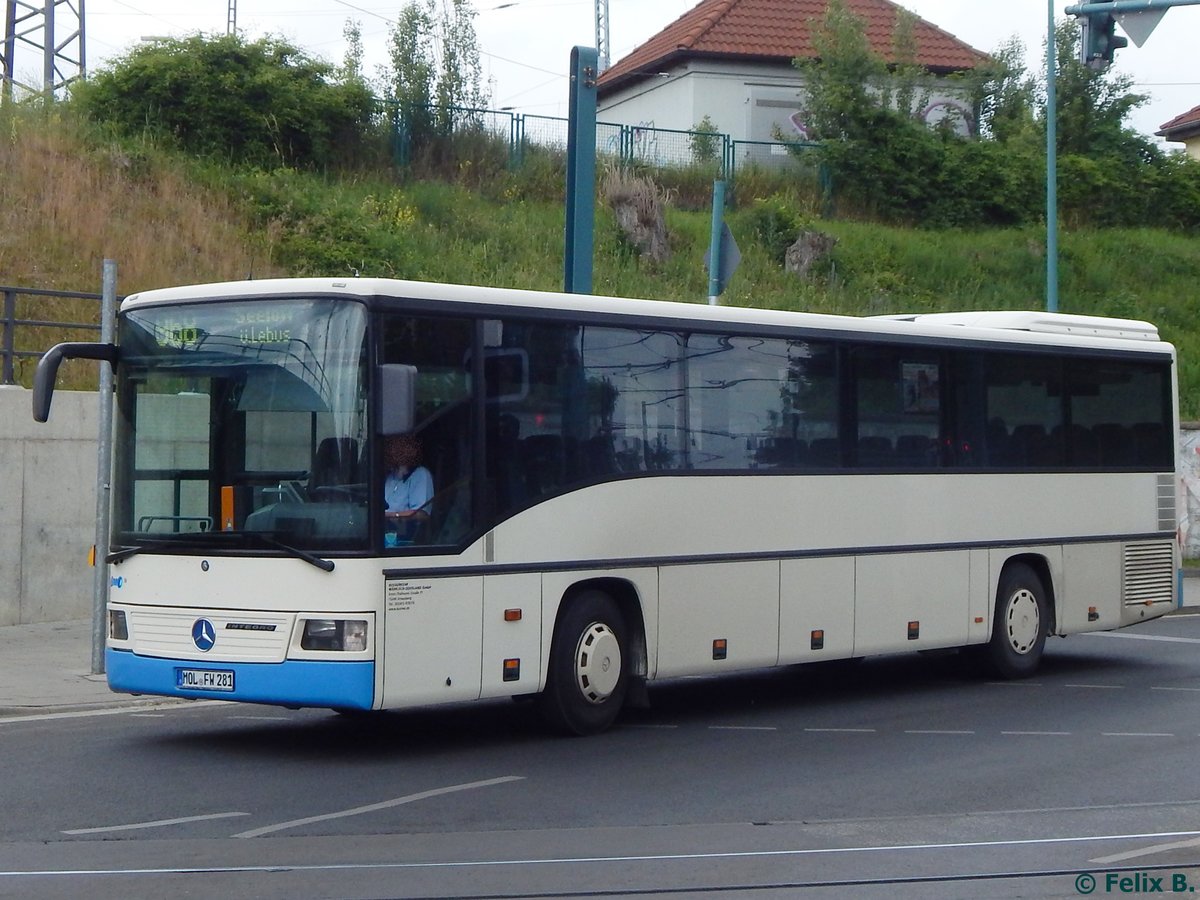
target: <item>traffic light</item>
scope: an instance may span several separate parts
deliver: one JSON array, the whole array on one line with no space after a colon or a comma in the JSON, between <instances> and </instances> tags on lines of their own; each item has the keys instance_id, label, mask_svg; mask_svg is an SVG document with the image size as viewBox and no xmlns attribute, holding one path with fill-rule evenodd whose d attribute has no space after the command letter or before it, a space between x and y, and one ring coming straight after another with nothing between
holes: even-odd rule
<instances>
[{"instance_id":1,"label":"traffic light","mask_svg":"<svg viewBox=\"0 0 1200 900\"><path fill-rule=\"evenodd\" d=\"M1113 62L1115 51L1128 46L1128 39L1115 33L1116 21L1113 13L1105 12L1089 12L1081 15L1081 36L1080 59L1084 64L1097 71L1103 71ZM1113 2L1111 0L1092 0L1093 3Z\"/></svg>"}]
</instances>

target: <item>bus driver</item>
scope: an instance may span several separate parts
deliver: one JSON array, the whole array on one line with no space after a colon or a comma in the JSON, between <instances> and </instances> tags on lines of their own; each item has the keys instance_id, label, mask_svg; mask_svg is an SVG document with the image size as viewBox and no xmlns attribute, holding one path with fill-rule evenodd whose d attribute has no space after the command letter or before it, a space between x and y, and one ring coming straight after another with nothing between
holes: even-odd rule
<instances>
[{"instance_id":1,"label":"bus driver","mask_svg":"<svg viewBox=\"0 0 1200 900\"><path fill-rule=\"evenodd\" d=\"M421 465L422 449L420 442L414 437L406 434L393 436L386 439L385 448L385 463L388 471L384 488L385 513L389 539L392 532L398 531L401 538L410 538L418 523L429 519L434 490L432 475L427 468Z\"/></svg>"}]
</instances>

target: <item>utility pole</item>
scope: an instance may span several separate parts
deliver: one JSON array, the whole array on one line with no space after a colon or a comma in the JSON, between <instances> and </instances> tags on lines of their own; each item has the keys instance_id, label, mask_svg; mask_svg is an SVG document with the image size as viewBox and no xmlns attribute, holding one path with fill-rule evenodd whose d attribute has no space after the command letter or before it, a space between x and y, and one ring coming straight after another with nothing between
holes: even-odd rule
<instances>
[{"instance_id":1,"label":"utility pole","mask_svg":"<svg viewBox=\"0 0 1200 900\"><path fill-rule=\"evenodd\" d=\"M14 86L30 93L43 93L51 100L55 93L73 81L86 76L84 16L84 0L4 0L5 26L0 65L1 98L5 103L12 100ZM23 76L18 66L16 53L20 50L31 49L40 55L42 79L41 85L17 80Z\"/></svg>"},{"instance_id":2,"label":"utility pole","mask_svg":"<svg viewBox=\"0 0 1200 900\"><path fill-rule=\"evenodd\" d=\"M236 0L228 0L227 23L227 35L232 36L237 34L237 8Z\"/></svg>"}]
</instances>

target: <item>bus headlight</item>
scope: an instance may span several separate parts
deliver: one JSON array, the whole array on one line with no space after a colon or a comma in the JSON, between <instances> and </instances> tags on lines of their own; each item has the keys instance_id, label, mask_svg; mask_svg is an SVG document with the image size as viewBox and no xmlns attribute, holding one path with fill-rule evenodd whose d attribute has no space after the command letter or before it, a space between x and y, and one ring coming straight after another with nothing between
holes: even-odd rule
<instances>
[{"instance_id":1,"label":"bus headlight","mask_svg":"<svg viewBox=\"0 0 1200 900\"><path fill-rule=\"evenodd\" d=\"M300 647L305 650L314 650L356 652L361 652L367 649L367 620L307 619L305 624Z\"/></svg>"},{"instance_id":2,"label":"bus headlight","mask_svg":"<svg viewBox=\"0 0 1200 900\"><path fill-rule=\"evenodd\" d=\"M115 641L129 641L129 636L126 614L124 610L114 610L110 609L108 613L109 625L109 638Z\"/></svg>"}]
</instances>

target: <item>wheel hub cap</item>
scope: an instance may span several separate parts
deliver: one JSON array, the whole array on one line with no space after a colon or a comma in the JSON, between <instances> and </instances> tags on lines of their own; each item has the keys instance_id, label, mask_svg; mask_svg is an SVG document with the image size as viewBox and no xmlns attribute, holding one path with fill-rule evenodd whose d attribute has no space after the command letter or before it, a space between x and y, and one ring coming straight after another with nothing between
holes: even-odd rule
<instances>
[{"instance_id":1,"label":"wheel hub cap","mask_svg":"<svg viewBox=\"0 0 1200 900\"><path fill-rule=\"evenodd\" d=\"M1039 612L1036 597L1028 590L1020 589L1010 597L1006 621L1007 635L1013 650L1020 654L1028 653L1033 647L1037 639L1040 625Z\"/></svg>"},{"instance_id":2,"label":"wheel hub cap","mask_svg":"<svg viewBox=\"0 0 1200 900\"><path fill-rule=\"evenodd\" d=\"M586 628L579 642L575 656L576 680L584 699L594 704L601 704L610 697L616 688L621 672L621 651L616 635L606 624L597 622Z\"/></svg>"}]
</instances>

